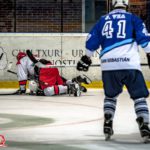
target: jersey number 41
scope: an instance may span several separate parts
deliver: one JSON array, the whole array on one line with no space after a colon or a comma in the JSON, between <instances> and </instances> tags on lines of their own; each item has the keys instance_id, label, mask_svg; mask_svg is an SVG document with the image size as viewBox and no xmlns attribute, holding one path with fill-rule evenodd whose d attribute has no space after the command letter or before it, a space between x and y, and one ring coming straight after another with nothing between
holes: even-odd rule
<instances>
[{"instance_id":1,"label":"jersey number 41","mask_svg":"<svg viewBox=\"0 0 150 150\"><path fill-rule=\"evenodd\" d=\"M102 35L109 39L113 37L113 33L116 32L117 34L117 38L126 38L126 31L125 33L126 25L126 20L119 20L117 24L117 27L115 28L114 29L112 25L113 23L114 22L110 21L105 22L105 23L102 30Z\"/></svg>"}]
</instances>

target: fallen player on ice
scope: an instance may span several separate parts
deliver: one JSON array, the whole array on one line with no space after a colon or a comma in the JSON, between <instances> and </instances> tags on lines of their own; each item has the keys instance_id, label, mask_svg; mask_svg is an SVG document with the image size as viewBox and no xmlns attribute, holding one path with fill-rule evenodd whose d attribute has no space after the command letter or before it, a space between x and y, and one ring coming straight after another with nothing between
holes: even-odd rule
<instances>
[{"instance_id":1,"label":"fallen player on ice","mask_svg":"<svg viewBox=\"0 0 150 150\"><path fill-rule=\"evenodd\" d=\"M87 84L91 83L90 82L86 76L78 76L72 79L73 80L68 80L60 76L58 68L54 67L47 67L48 65L53 66L50 61L43 59L36 59L36 57L32 55L32 54L28 49L27 51L28 53L19 52L17 56L17 75L20 87L15 94L20 94L18 95L25 94L26 92L26 88L27 80L30 79L29 84L30 94L34 95L43 96L49 96L58 95L67 94L71 95L72 94L75 96L80 96L81 94L81 92L85 92L88 90L83 86L81 86L82 83ZM42 67L37 66L36 63L42 64ZM30 57L28 56L29 54L30 56ZM45 68L43 67L44 65L45 67Z\"/></svg>"}]
</instances>

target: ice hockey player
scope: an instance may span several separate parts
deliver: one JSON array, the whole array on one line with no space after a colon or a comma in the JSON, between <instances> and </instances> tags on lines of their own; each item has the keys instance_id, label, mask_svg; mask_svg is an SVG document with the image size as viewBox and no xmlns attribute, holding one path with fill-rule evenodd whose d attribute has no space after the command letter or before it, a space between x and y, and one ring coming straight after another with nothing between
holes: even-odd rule
<instances>
[{"instance_id":1,"label":"ice hockey player","mask_svg":"<svg viewBox=\"0 0 150 150\"><path fill-rule=\"evenodd\" d=\"M104 133L106 136L106 140L110 138L113 134L113 121L116 108L117 98L122 91L124 85L126 86L131 98L134 103L134 107L137 118L136 120L138 124L141 136L145 142L150 138L149 119L149 111L146 99L149 95L149 92L146 86L144 78L141 69L140 63L139 50L138 46L140 46L144 49L147 54L148 61L150 58L150 36L148 36L148 33L144 23L139 17L131 13L127 12L128 6L128 0L112 0L113 10L104 16L102 16L92 29L89 34L87 38L86 45L86 55L82 56L80 60L77 65L77 69L81 71L88 71L89 67L92 62L90 57L92 56L93 52L97 50L101 45L101 54L100 52L102 75L102 79L104 87L104 92L105 96L104 103Z\"/></svg>"},{"instance_id":2,"label":"ice hockey player","mask_svg":"<svg viewBox=\"0 0 150 150\"><path fill-rule=\"evenodd\" d=\"M17 56L17 65L16 63L17 71L17 75L19 83L19 87L20 87L18 91L17 90L16 94L25 94L26 92L26 86L28 78L32 76L33 78L34 74L34 65L33 63L26 54L25 52L19 52Z\"/></svg>"},{"instance_id":3,"label":"ice hockey player","mask_svg":"<svg viewBox=\"0 0 150 150\"><path fill-rule=\"evenodd\" d=\"M55 95L68 94L74 94L74 96L80 96L81 94L80 87L78 83L76 82L72 82L71 80L67 80L63 78L60 76L58 68L54 67L50 67L40 68L35 65L35 73L38 77L39 85L39 89L41 89L37 91L37 95L51 96ZM43 59L41 59L38 61L46 66L47 65L51 66L52 65L50 61Z\"/></svg>"}]
</instances>

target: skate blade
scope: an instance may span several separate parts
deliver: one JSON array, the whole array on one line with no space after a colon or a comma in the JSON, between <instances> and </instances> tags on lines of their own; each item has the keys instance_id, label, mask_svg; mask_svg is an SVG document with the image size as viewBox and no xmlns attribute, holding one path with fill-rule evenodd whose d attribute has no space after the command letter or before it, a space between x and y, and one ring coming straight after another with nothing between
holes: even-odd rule
<instances>
[{"instance_id":1,"label":"skate blade","mask_svg":"<svg viewBox=\"0 0 150 150\"><path fill-rule=\"evenodd\" d=\"M144 144L149 143L150 143L150 139L149 136L146 136L141 139L143 139L143 143L146 143Z\"/></svg>"},{"instance_id":2,"label":"skate blade","mask_svg":"<svg viewBox=\"0 0 150 150\"><path fill-rule=\"evenodd\" d=\"M105 134L105 141L109 141L111 139L111 135L109 134Z\"/></svg>"}]
</instances>

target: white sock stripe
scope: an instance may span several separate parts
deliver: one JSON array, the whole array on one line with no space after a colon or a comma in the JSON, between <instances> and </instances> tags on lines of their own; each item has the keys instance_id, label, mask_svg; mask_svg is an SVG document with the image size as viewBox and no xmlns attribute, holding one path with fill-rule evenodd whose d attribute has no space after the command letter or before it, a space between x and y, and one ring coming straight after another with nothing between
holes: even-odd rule
<instances>
[{"instance_id":1,"label":"white sock stripe","mask_svg":"<svg viewBox=\"0 0 150 150\"><path fill-rule=\"evenodd\" d=\"M145 98L138 98L140 99L135 99L134 101L135 103L143 101L145 101Z\"/></svg>"},{"instance_id":2,"label":"white sock stripe","mask_svg":"<svg viewBox=\"0 0 150 150\"><path fill-rule=\"evenodd\" d=\"M116 99L106 99L105 98L104 103L116 104Z\"/></svg>"},{"instance_id":3,"label":"white sock stripe","mask_svg":"<svg viewBox=\"0 0 150 150\"><path fill-rule=\"evenodd\" d=\"M103 105L106 106L111 106L115 107L117 106L113 103L107 102Z\"/></svg>"},{"instance_id":4,"label":"white sock stripe","mask_svg":"<svg viewBox=\"0 0 150 150\"><path fill-rule=\"evenodd\" d=\"M148 111L148 108L146 104L144 105L139 105L135 106L135 109L144 108L146 108Z\"/></svg>"}]
</instances>

